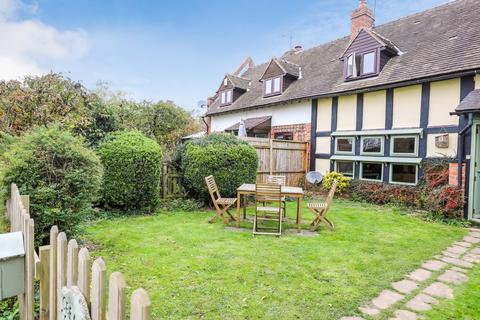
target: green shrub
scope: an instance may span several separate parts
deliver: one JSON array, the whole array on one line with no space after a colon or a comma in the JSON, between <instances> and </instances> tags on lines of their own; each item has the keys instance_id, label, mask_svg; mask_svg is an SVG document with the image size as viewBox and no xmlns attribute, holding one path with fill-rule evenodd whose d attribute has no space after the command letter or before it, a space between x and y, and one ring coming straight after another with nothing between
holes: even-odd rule
<instances>
[{"instance_id":1,"label":"green shrub","mask_svg":"<svg viewBox=\"0 0 480 320\"><path fill-rule=\"evenodd\" d=\"M337 183L336 192L341 193L348 189L348 188L350 184L350 179L349 179L342 174L337 172L328 172L324 177L322 183L322 187L325 191L329 191L330 190L334 180L337 180Z\"/></svg>"},{"instance_id":2,"label":"green shrub","mask_svg":"<svg viewBox=\"0 0 480 320\"><path fill-rule=\"evenodd\" d=\"M107 209L118 209L128 211L143 211L153 212L158 204L159 200L161 170L162 158L162 151L159 145L153 140L146 137L141 133L136 131L130 131L110 134L100 146L98 150L104 169L104 175L102 189L102 201Z\"/></svg>"},{"instance_id":3,"label":"green shrub","mask_svg":"<svg viewBox=\"0 0 480 320\"><path fill-rule=\"evenodd\" d=\"M30 195L31 214L35 221L36 240L39 245L47 238L52 225L57 225L59 229L70 234L74 232L75 228L82 219L84 213L97 198L101 180L102 170L100 161L94 152L85 147L83 140L55 126L51 128L38 128L15 141L4 155L4 167L1 173L1 183L5 192L9 192L11 183L16 183L22 194Z\"/></svg>"},{"instance_id":4,"label":"green shrub","mask_svg":"<svg viewBox=\"0 0 480 320\"><path fill-rule=\"evenodd\" d=\"M196 139L187 143L182 152L180 161L183 173L183 181L185 189L200 200L209 201L209 194L204 180L206 176L213 175L223 197L231 197L236 195L236 190L242 183L254 183L256 180L256 173L258 162L258 157L254 148L245 142L239 140L234 136L222 134L215 134L204 138Z\"/></svg>"}]
</instances>

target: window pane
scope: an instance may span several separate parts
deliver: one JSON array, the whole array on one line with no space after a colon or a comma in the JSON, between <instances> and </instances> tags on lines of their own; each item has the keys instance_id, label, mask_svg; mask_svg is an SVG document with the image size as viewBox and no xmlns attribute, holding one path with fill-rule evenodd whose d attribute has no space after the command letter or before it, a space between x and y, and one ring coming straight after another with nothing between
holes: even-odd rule
<instances>
[{"instance_id":1,"label":"window pane","mask_svg":"<svg viewBox=\"0 0 480 320\"><path fill-rule=\"evenodd\" d=\"M365 54L363 57L363 74L366 74L375 72L375 52L373 52L371 53Z\"/></svg>"},{"instance_id":2,"label":"window pane","mask_svg":"<svg viewBox=\"0 0 480 320\"><path fill-rule=\"evenodd\" d=\"M272 80L267 80L265 83L265 93L267 94L271 94L272 92Z\"/></svg>"},{"instance_id":3,"label":"window pane","mask_svg":"<svg viewBox=\"0 0 480 320\"><path fill-rule=\"evenodd\" d=\"M362 174L361 178L363 179L376 180L381 181L382 179L382 170L383 164L381 163L362 163Z\"/></svg>"},{"instance_id":4,"label":"window pane","mask_svg":"<svg viewBox=\"0 0 480 320\"><path fill-rule=\"evenodd\" d=\"M227 93L223 92L221 94L221 104L225 104L226 102L226 94Z\"/></svg>"},{"instance_id":5,"label":"window pane","mask_svg":"<svg viewBox=\"0 0 480 320\"><path fill-rule=\"evenodd\" d=\"M380 153L382 150L382 138L378 137L374 137L370 138L365 138L361 141L363 141L362 151L366 153Z\"/></svg>"},{"instance_id":6,"label":"window pane","mask_svg":"<svg viewBox=\"0 0 480 320\"><path fill-rule=\"evenodd\" d=\"M354 57L352 53L347 59L347 77L351 77L353 75L354 63Z\"/></svg>"},{"instance_id":7,"label":"window pane","mask_svg":"<svg viewBox=\"0 0 480 320\"><path fill-rule=\"evenodd\" d=\"M406 154L414 154L415 152L415 148L416 138L414 137L396 137L398 138L393 138L393 153Z\"/></svg>"},{"instance_id":8,"label":"window pane","mask_svg":"<svg viewBox=\"0 0 480 320\"><path fill-rule=\"evenodd\" d=\"M279 78L275 78L274 81L274 87L273 92L279 92L281 91L280 88L281 79Z\"/></svg>"},{"instance_id":9,"label":"window pane","mask_svg":"<svg viewBox=\"0 0 480 320\"><path fill-rule=\"evenodd\" d=\"M356 77L360 76L361 57L361 55L359 54L355 54L354 57L355 57L354 70L354 76Z\"/></svg>"},{"instance_id":10,"label":"window pane","mask_svg":"<svg viewBox=\"0 0 480 320\"><path fill-rule=\"evenodd\" d=\"M416 165L393 164L392 167L392 182L407 183L414 184L416 183L417 167Z\"/></svg>"},{"instance_id":11,"label":"window pane","mask_svg":"<svg viewBox=\"0 0 480 320\"><path fill-rule=\"evenodd\" d=\"M284 140L293 140L293 132L278 132L274 134L275 139Z\"/></svg>"},{"instance_id":12,"label":"window pane","mask_svg":"<svg viewBox=\"0 0 480 320\"><path fill-rule=\"evenodd\" d=\"M344 152L353 152L353 138L337 138L337 151Z\"/></svg>"},{"instance_id":13,"label":"window pane","mask_svg":"<svg viewBox=\"0 0 480 320\"><path fill-rule=\"evenodd\" d=\"M226 103L231 103L232 101L232 91L227 91L227 94Z\"/></svg>"},{"instance_id":14,"label":"window pane","mask_svg":"<svg viewBox=\"0 0 480 320\"><path fill-rule=\"evenodd\" d=\"M354 174L354 162L336 162L336 168L337 172L342 173L344 176L353 178Z\"/></svg>"}]
</instances>

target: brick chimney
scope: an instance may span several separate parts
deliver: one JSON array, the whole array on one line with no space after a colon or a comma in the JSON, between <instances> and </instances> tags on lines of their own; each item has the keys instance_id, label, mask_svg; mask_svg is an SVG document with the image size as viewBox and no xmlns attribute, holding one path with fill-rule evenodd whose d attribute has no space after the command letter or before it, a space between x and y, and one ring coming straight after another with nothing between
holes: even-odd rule
<instances>
[{"instance_id":1,"label":"brick chimney","mask_svg":"<svg viewBox=\"0 0 480 320\"><path fill-rule=\"evenodd\" d=\"M362 28L366 28L368 29L373 27L375 19L374 14L367 4L367 0L360 0L358 8L352 12L351 19L351 39L354 39Z\"/></svg>"}]
</instances>

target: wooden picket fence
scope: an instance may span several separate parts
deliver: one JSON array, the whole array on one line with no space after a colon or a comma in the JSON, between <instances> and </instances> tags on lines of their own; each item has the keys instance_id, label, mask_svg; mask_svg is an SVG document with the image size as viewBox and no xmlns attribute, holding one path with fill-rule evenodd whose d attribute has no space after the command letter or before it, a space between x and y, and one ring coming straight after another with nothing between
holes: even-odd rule
<instances>
[{"instance_id":1,"label":"wooden picket fence","mask_svg":"<svg viewBox=\"0 0 480 320\"><path fill-rule=\"evenodd\" d=\"M89 311L89 315L92 320L126 320L126 283L121 273L115 272L110 275L107 289L106 268L105 264L101 256L92 262L88 248L80 248L75 239L68 240L65 232L59 232L57 226L52 227L50 233L50 244L40 247L37 254L34 247L34 220L29 217L29 197L20 195L18 187L12 183L10 197L7 201L7 217L10 222L12 232L23 231L25 250L25 293L19 296L20 320L51 320L70 319L61 315L61 292L64 287L70 288L77 287L86 300ZM151 303L148 293L143 289L137 289L131 294L130 311L130 320L151 320ZM40 310L38 315L35 314L34 290L36 281L39 281L40 299Z\"/></svg>"},{"instance_id":2,"label":"wooden picket fence","mask_svg":"<svg viewBox=\"0 0 480 320\"><path fill-rule=\"evenodd\" d=\"M248 137L242 139L247 142L256 149L259 159L257 174L257 182L266 182L267 175L281 175L286 176L286 184L292 186L302 186L304 183L305 176L309 169L309 142L278 140L266 138L258 138Z\"/></svg>"}]
</instances>

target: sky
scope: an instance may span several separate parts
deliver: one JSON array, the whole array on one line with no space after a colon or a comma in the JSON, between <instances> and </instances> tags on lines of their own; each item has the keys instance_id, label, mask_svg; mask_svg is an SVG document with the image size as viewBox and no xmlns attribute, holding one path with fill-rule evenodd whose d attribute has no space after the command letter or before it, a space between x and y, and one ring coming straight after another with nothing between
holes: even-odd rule
<instances>
[{"instance_id":1,"label":"sky","mask_svg":"<svg viewBox=\"0 0 480 320\"><path fill-rule=\"evenodd\" d=\"M137 0L0 0L0 79L19 79L26 75L38 75L52 71L61 73L84 84L87 88L94 89L98 82L107 83L111 89L125 92L131 98L142 100L171 100L189 110L198 109L198 103L215 92L225 74L233 72L247 56L251 56L256 64L264 63L274 56L280 56L290 48L290 43L308 48L349 34L351 11L359 5L357 0ZM448 0L376 0L376 21L377 25L448 2ZM373 8L375 0L368 0L369 5Z\"/></svg>"}]
</instances>

